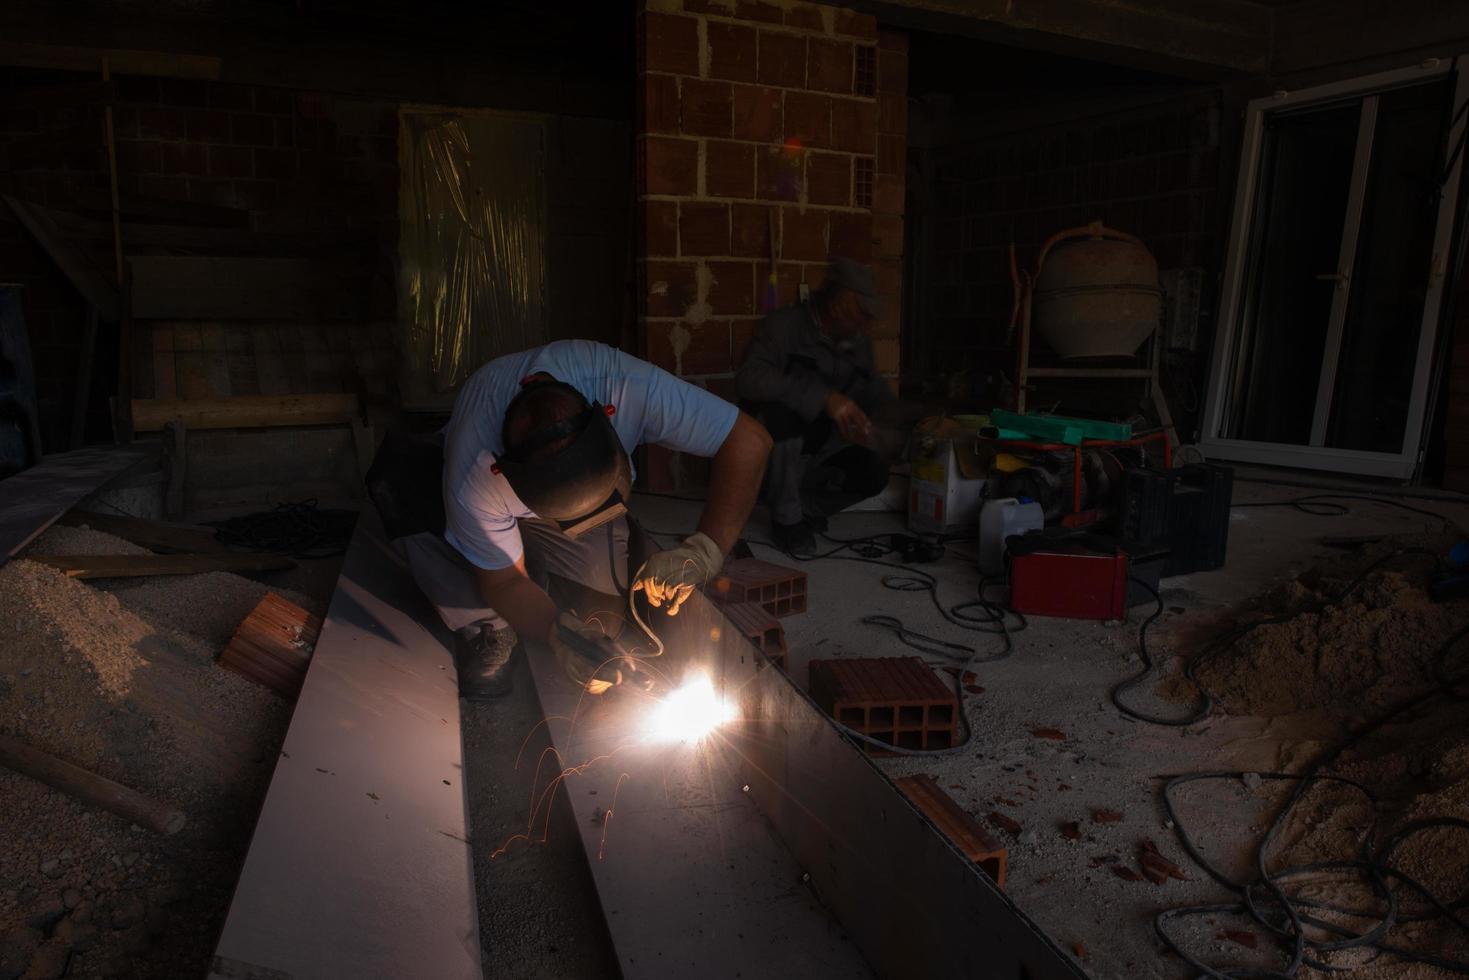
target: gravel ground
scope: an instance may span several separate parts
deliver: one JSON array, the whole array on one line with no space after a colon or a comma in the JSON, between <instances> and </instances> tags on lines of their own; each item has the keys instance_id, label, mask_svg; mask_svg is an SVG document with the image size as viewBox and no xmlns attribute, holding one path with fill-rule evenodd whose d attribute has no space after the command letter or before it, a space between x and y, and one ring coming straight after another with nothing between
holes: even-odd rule
<instances>
[{"instance_id":1,"label":"gravel ground","mask_svg":"<svg viewBox=\"0 0 1469 980\"><path fill-rule=\"evenodd\" d=\"M205 973L290 709L271 693L212 663L215 653L268 587L227 574L85 583L33 562L15 559L0 569L0 731L145 793L186 813L189 824L168 838L149 832L2 768L0 773L0 980L51 977L191 977ZM31 546L35 554L127 554L143 549L91 529L55 527ZM300 595L287 596L315 610L321 603Z\"/></svg>"}]
</instances>

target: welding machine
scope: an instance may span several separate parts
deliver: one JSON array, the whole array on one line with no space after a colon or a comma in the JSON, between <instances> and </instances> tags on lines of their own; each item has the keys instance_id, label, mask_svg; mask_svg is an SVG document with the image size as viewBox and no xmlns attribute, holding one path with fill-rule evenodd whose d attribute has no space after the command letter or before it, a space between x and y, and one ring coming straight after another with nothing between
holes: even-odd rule
<instances>
[{"instance_id":1,"label":"welding machine","mask_svg":"<svg viewBox=\"0 0 1469 980\"><path fill-rule=\"evenodd\" d=\"M1073 532L1068 529L1053 529L1009 537L1006 543L1009 559L1010 607L1021 614L1097 620L1119 620L1125 617L1128 606L1128 556L1112 539L1099 535Z\"/></svg>"}]
</instances>

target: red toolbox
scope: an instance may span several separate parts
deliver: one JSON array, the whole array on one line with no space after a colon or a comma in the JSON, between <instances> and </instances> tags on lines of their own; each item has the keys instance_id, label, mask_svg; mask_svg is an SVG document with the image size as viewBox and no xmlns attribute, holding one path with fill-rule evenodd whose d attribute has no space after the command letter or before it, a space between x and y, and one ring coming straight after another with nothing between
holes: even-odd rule
<instances>
[{"instance_id":1,"label":"red toolbox","mask_svg":"<svg viewBox=\"0 0 1469 980\"><path fill-rule=\"evenodd\" d=\"M1007 545L1011 551L1009 563L1010 607L1022 614L1098 620L1120 620L1125 618L1127 607L1128 564L1126 555L1119 550L1101 550L1082 542L1046 541L1025 542L1027 536L1012 537Z\"/></svg>"}]
</instances>

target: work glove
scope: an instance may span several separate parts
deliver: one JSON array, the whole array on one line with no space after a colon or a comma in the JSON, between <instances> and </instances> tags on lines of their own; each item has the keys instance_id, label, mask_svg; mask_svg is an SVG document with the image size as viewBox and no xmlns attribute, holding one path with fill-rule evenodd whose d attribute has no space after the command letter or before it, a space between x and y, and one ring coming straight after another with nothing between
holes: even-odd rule
<instances>
[{"instance_id":1,"label":"work glove","mask_svg":"<svg viewBox=\"0 0 1469 980\"><path fill-rule=\"evenodd\" d=\"M710 537L702 533L695 533L678 546L655 554L646 561L632 585L633 590L643 589L651 606L661 607L667 602L667 615L675 615L694 590L705 583L722 568L724 557L722 550Z\"/></svg>"},{"instance_id":2,"label":"work glove","mask_svg":"<svg viewBox=\"0 0 1469 980\"><path fill-rule=\"evenodd\" d=\"M548 643L559 664L569 679L592 695L601 695L624 679L615 659L611 658L611 645L609 639L599 625L582 621L573 615L563 612L558 616L557 627L551 630ZM561 637L560 628L565 628L593 645L606 649L608 653L595 659L579 651Z\"/></svg>"}]
</instances>

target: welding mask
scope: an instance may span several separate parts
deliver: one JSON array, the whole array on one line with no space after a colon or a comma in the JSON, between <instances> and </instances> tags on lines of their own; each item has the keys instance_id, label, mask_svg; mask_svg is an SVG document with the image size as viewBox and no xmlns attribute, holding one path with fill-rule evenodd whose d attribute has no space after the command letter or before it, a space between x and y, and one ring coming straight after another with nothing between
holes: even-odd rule
<instances>
[{"instance_id":1,"label":"welding mask","mask_svg":"<svg viewBox=\"0 0 1469 980\"><path fill-rule=\"evenodd\" d=\"M506 410L507 422L521 398L554 386L571 394L582 404L582 409L572 416L524 434L513 446L502 432L506 452L497 458L496 467L523 503L542 519L554 521L567 536L575 538L624 514L631 487L631 470L628 457L611 423L614 407L590 403L574 388L556 380L528 381ZM554 451L542 452L547 446L566 443Z\"/></svg>"}]
</instances>

